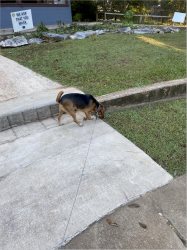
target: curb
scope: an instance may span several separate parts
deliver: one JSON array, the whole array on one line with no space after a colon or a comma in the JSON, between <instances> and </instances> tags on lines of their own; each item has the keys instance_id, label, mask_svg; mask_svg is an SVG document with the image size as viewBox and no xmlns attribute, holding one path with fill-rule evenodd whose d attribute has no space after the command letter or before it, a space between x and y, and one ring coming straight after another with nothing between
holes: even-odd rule
<instances>
[{"instance_id":1,"label":"curb","mask_svg":"<svg viewBox=\"0 0 187 250\"><path fill-rule=\"evenodd\" d=\"M106 108L133 105L151 102L166 99L177 97L186 94L186 86L187 78L183 79L180 79L171 81L155 83L155 84L139 88L134 88L122 91L116 92L98 97L98 101L102 103Z\"/></svg>"},{"instance_id":2,"label":"curb","mask_svg":"<svg viewBox=\"0 0 187 250\"><path fill-rule=\"evenodd\" d=\"M146 103L180 96L186 94L186 86L187 78L170 81L157 83L144 87L138 88L134 88L105 95L97 97L98 101L102 103L106 108L113 107L126 106L136 104ZM31 108L28 107L22 110L10 112L6 114L0 114L0 131L6 130L13 127L44 119L58 115L58 104L55 103L56 93L52 93L47 103L45 102L43 103L41 102Z\"/></svg>"}]
</instances>

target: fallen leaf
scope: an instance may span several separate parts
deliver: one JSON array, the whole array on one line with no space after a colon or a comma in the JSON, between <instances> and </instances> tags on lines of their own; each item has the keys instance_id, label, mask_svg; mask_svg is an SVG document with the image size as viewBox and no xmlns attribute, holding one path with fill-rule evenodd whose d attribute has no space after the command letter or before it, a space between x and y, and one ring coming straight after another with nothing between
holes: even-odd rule
<instances>
[{"instance_id":1,"label":"fallen leaf","mask_svg":"<svg viewBox=\"0 0 187 250\"><path fill-rule=\"evenodd\" d=\"M113 224L112 223L111 219L107 218L106 220L109 225Z\"/></svg>"},{"instance_id":2,"label":"fallen leaf","mask_svg":"<svg viewBox=\"0 0 187 250\"><path fill-rule=\"evenodd\" d=\"M114 222L110 225L112 226L119 227L119 225L115 222Z\"/></svg>"},{"instance_id":3,"label":"fallen leaf","mask_svg":"<svg viewBox=\"0 0 187 250\"><path fill-rule=\"evenodd\" d=\"M147 225L143 223L139 222L139 224L142 228L147 229Z\"/></svg>"},{"instance_id":4,"label":"fallen leaf","mask_svg":"<svg viewBox=\"0 0 187 250\"><path fill-rule=\"evenodd\" d=\"M132 208L136 208L140 207L140 205L136 203L131 203L133 204L129 204L128 207Z\"/></svg>"},{"instance_id":5,"label":"fallen leaf","mask_svg":"<svg viewBox=\"0 0 187 250\"><path fill-rule=\"evenodd\" d=\"M106 220L109 225L112 226L119 227L119 226L116 222L112 222L112 220L108 218Z\"/></svg>"}]
</instances>

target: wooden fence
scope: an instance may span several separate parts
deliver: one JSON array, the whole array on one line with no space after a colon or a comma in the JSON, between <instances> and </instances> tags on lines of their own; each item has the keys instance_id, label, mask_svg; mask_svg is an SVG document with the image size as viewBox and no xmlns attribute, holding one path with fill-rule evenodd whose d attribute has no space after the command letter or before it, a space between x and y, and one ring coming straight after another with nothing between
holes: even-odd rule
<instances>
[{"instance_id":1,"label":"wooden fence","mask_svg":"<svg viewBox=\"0 0 187 250\"><path fill-rule=\"evenodd\" d=\"M166 20L168 21L172 18L170 16L166 16L154 15L133 15L133 17L137 17L139 19L138 23L144 23L145 20L150 19L152 20L155 19L158 21L162 22ZM118 16L123 18L124 20L124 14L122 13L116 13L102 12L98 12L96 15L96 21L100 20L99 19L99 15L102 15L103 17L102 21L103 20L108 20L108 17L109 15L113 17L115 20L116 21Z\"/></svg>"}]
</instances>

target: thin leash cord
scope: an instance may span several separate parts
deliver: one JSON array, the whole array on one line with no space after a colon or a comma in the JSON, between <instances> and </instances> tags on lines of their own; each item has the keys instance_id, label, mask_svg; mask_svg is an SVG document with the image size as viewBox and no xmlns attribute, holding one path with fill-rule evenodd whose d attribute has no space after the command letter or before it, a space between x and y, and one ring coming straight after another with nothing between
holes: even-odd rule
<instances>
[{"instance_id":1,"label":"thin leash cord","mask_svg":"<svg viewBox=\"0 0 187 250\"><path fill-rule=\"evenodd\" d=\"M82 180L83 175L86 165L86 164L90 150L91 143L93 139L93 136L94 132L97 119L97 117L96 117L92 131L89 144L86 156L82 170L80 179L79 180L79 181L76 193L73 204L71 209L70 216L69 216L67 224L65 230L63 237L62 246L66 245L65 244L65 238L69 224L73 211L75 204L79 191Z\"/></svg>"}]
</instances>

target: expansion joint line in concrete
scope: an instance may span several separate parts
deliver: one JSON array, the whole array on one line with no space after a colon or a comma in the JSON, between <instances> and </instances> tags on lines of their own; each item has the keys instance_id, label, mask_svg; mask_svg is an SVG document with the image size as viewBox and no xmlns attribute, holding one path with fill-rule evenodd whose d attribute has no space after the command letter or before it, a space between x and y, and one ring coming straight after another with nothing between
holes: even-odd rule
<instances>
[{"instance_id":1,"label":"expansion joint line in concrete","mask_svg":"<svg viewBox=\"0 0 187 250\"><path fill-rule=\"evenodd\" d=\"M65 230L63 237L63 238L62 242L60 246L63 247L65 244L66 243L65 238L68 228L71 218L73 211L76 201L79 191L82 180L82 179L86 165L88 157L90 151L90 147L92 142L95 129L97 118L96 116L93 127L91 134L90 141L88 147L88 148L85 159L82 170L78 185L76 192L76 193L73 203L70 214Z\"/></svg>"},{"instance_id":2,"label":"expansion joint line in concrete","mask_svg":"<svg viewBox=\"0 0 187 250\"><path fill-rule=\"evenodd\" d=\"M184 246L185 247L187 247L187 243L186 240L181 234L171 221L171 220L168 219L163 213L159 213L162 217L163 215L163 217L166 221L167 225L170 226L170 227L174 232L179 239L180 239Z\"/></svg>"}]
</instances>

